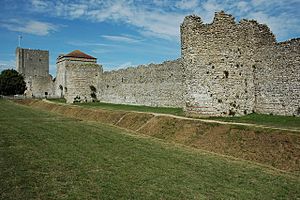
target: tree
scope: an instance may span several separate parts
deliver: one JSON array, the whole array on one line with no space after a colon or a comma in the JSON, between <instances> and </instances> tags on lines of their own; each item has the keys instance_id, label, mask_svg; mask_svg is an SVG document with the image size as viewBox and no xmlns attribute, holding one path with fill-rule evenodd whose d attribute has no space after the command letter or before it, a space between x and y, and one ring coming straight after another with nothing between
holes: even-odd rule
<instances>
[{"instance_id":1,"label":"tree","mask_svg":"<svg viewBox=\"0 0 300 200\"><path fill-rule=\"evenodd\" d=\"M8 95L23 94L26 89L26 84L24 80L24 77L15 70L13 69L6 69L8 70L3 70L0 75L0 95Z\"/></svg>"}]
</instances>

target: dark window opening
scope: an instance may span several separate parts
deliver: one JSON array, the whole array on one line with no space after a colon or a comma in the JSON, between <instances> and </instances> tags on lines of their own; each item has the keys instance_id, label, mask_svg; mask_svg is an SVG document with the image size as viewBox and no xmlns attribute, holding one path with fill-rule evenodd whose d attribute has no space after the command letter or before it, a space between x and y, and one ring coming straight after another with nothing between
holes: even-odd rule
<instances>
[{"instance_id":1,"label":"dark window opening","mask_svg":"<svg viewBox=\"0 0 300 200\"><path fill-rule=\"evenodd\" d=\"M236 113L234 111L230 110L229 111L229 115L231 116L235 116Z\"/></svg>"},{"instance_id":2,"label":"dark window opening","mask_svg":"<svg viewBox=\"0 0 300 200\"><path fill-rule=\"evenodd\" d=\"M225 78L228 78L229 74L229 72L228 71L224 71Z\"/></svg>"},{"instance_id":3,"label":"dark window opening","mask_svg":"<svg viewBox=\"0 0 300 200\"><path fill-rule=\"evenodd\" d=\"M48 92L45 92L46 97L48 94Z\"/></svg>"}]
</instances>

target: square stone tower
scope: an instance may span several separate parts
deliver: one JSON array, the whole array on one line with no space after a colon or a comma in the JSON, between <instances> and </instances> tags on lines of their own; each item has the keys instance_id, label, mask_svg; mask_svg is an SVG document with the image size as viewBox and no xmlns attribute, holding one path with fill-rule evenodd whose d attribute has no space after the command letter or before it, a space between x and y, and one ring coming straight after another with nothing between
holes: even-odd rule
<instances>
[{"instance_id":1,"label":"square stone tower","mask_svg":"<svg viewBox=\"0 0 300 200\"><path fill-rule=\"evenodd\" d=\"M76 97L83 101L91 101L91 95L92 91L91 91L90 87L93 86L97 89L98 81L99 77L102 72L102 66L97 64L97 59L78 50L77 50L65 55L60 55L57 59L57 75L55 85L56 96L64 97L68 103L73 103Z\"/></svg>"},{"instance_id":2,"label":"square stone tower","mask_svg":"<svg viewBox=\"0 0 300 200\"><path fill-rule=\"evenodd\" d=\"M16 50L16 70L23 75L25 80L27 89L25 92L26 96L43 97L48 96L53 94L53 87L52 78L49 74L49 51L43 50L38 50L19 48L19 46Z\"/></svg>"}]
</instances>

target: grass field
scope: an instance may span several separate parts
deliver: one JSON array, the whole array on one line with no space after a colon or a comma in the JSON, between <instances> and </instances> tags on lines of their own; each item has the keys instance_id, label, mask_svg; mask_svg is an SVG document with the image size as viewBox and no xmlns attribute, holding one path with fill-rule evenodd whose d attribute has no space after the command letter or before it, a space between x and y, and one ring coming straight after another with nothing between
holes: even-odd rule
<instances>
[{"instance_id":1,"label":"grass field","mask_svg":"<svg viewBox=\"0 0 300 200\"><path fill-rule=\"evenodd\" d=\"M300 179L291 175L245 162L227 158L184 147L166 143L159 140L146 137L134 136L122 130L102 124L76 120L14 104L8 101L0 100L0 199L296 199L300 197Z\"/></svg>"},{"instance_id":2,"label":"grass field","mask_svg":"<svg viewBox=\"0 0 300 200\"><path fill-rule=\"evenodd\" d=\"M76 105L88 108L97 108L111 110L133 111L143 112L162 113L168 114L179 115L181 116L184 115L183 109L182 108L162 107L157 107L143 106L135 105L119 104L115 104L99 102L91 102L87 103L76 103ZM64 99L49 99L50 101L58 103L65 103Z\"/></svg>"},{"instance_id":3,"label":"grass field","mask_svg":"<svg viewBox=\"0 0 300 200\"><path fill-rule=\"evenodd\" d=\"M281 116L262 114L257 114L253 113L245 116L237 117L211 117L210 119L218 120L222 121L233 122L250 123L255 124L268 126L280 128L285 128L296 129L300 130L300 117L286 116Z\"/></svg>"}]
</instances>

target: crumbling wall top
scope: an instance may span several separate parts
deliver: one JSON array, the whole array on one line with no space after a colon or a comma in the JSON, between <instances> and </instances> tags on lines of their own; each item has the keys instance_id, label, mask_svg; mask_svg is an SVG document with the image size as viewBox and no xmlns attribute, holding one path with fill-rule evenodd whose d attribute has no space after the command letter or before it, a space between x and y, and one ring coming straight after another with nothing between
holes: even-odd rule
<instances>
[{"instance_id":1,"label":"crumbling wall top","mask_svg":"<svg viewBox=\"0 0 300 200\"><path fill-rule=\"evenodd\" d=\"M213 22L214 25L222 24L224 23L235 24L235 18L230 14L225 13L224 11L219 11L221 12L215 12L215 14Z\"/></svg>"},{"instance_id":2,"label":"crumbling wall top","mask_svg":"<svg viewBox=\"0 0 300 200\"><path fill-rule=\"evenodd\" d=\"M199 16L195 15L188 15L190 16L186 16L184 19L183 23L181 24L181 28L184 27L198 27L203 25L203 22Z\"/></svg>"}]
</instances>

